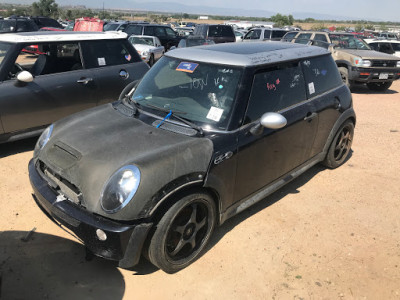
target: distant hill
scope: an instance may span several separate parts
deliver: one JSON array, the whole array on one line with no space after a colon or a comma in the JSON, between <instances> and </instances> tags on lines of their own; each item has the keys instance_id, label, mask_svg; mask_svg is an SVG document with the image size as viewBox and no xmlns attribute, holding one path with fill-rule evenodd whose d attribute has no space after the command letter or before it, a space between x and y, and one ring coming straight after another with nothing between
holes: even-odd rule
<instances>
[{"instance_id":1,"label":"distant hill","mask_svg":"<svg viewBox=\"0 0 400 300\"><path fill-rule=\"evenodd\" d=\"M109 1L104 1L105 7L107 9L130 9L148 11L175 13L182 13L208 15L238 16L245 17L269 17L277 14L278 12L269 11L265 10L247 9L228 8L181 4L174 2L152 2L140 3L129 0L113 0L111 5ZM354 20L360 20L360 18L346 16L342 16L303 12L293 12L292 14L295 19L300 19L313 18L317 20L341 20L345 21ZM93 0L87 0L83 3L76 0L58 0L57 2L59 6L70 5L84 5L89 8L101 8L103 4L103 1ZM0 3L25 4L30 4L35 1L23 0L0 0Z\"/></svg>"}]
</instances>

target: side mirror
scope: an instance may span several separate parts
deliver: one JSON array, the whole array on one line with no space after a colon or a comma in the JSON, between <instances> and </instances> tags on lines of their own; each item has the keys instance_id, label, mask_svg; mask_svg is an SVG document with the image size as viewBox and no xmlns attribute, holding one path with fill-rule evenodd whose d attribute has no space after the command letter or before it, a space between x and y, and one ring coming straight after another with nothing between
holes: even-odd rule
<instances>
[{"instance_id":1,"label":"side mirror","mask_svg":"<svg viewBox=\"0 0 400 300\"><path fill-rule=\"evenodd\" d=\"M250 133L253 135L259 135L263 133L264 128L274 129L278 129L282 128L287 125L287 119L283 116L282 115L277 113L269 112L270 113L266 113L261 116L260 123L256 125L250 129Z\"/></svg>"},{"instance_id":2,"label":"side mirror","mask_svg":"<svg viewBox=\"0 0 400 300\"><path fill-rule=\"evenodd\" d=\"M21 82L28 83L33 81L33 76L30 72L26 71L23 71L19 72L17 76L17 80Z\"/></svg>"}]
</instances>

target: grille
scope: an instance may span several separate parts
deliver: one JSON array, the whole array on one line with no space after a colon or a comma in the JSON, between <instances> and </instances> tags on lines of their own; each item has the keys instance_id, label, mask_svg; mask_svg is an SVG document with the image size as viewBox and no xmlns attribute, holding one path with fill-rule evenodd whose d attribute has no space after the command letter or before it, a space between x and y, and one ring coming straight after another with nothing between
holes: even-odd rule
<instances>
[{"instance_id":1,"label":"grille","mask_svg":"<svg viewBox=\"0 0 400 300\"><path fill-rule=\"evenodd\" d=\"M375 60L373 61L372 62L372 67L396 67L396 61L391 61L379 60Z\"/></svg>"},{"instance_id":2,"label":"grille","mask_svg":"<svg viewBox=\"0 0 400 300\"><path fill-rule=\"evenodd\" d=\"M70 201L74 203L79 205L84 206L82 194L79 188L49 168L46 164L39 160L38 165L38 170L42 176L55 191L62 194Z\"/></svg>"}]
</instances>

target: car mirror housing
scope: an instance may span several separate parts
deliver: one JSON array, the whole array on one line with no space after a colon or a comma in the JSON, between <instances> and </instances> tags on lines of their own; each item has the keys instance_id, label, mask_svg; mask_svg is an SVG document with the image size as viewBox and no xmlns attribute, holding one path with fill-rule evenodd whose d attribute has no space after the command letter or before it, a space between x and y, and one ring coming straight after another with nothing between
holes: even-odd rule
<instances>
[{"instance_id":1,"label":"car mirror housing","mask_svg":"<svg viewBox=\"0 0 400 300\"><path fill-rule=\"evenodd\" d=\"M21 82L28 83L33 81L33 76L30 72L26 71L21 71L17 76L17 80Z\"/></svg>"},{"instance_id":2,"label":"car mirror housing","mask_svg":"<svg viewBox=\"0 0 400 300\"><path fill-rule=\"evenodd\" d=\"M264 128L274 129L278 129L282 128L286 126L287 122L286 118L280 114L272 112L268 112L268 113L263 114L260 119L260 122L250 129L250 133L253 135L259 135L263 133Z\"/></svg>"}]
</instances>

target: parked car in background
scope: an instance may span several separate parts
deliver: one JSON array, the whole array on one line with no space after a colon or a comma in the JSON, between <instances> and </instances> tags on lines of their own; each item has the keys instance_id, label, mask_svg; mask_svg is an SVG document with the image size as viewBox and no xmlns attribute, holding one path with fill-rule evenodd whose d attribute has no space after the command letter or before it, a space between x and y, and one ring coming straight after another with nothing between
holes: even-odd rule
<instances>
[{"instance_id":1,"label":"parked car in background","mask_svg":"<svg viewBox=\"0 0 400 300\"><path fill-rule=\"evenodd\" d=\"M228 25L216 25L204 24L200 24L195 27L193 34L195 36L200 36L208 40L213 40L216 44L220 43L235 42L236 38L232 26Z\"/></svg>"},{"instance_id":2,"label":"parked car in background","mask_svg":"<svg viewBox=\"0 0 400 300\"><path fill-rule=\"evenodd\" d=\"M154 36L158 37L165 49L166 52L173 46L177 46L179 42L182 37L177 34L172 28L166 25L150 24L128 24L123 31L130 35L141 35Z\"/></svg>"},{"instance_id":3,"label":"parked car in background","mask_svg":"<svg viewBox=\"0 0 400 300\"><path fill-rule=\"evenodd\" d=\"M130 24L149 24L148 22L142 21L117 21L113 22L109 22L103 26L103 31L124 31L126 27Z\"/></svg>"},{"instance_id":4,"label":"parked car in background","mask_svg":"<svg viewBox=\"0 0 400 300\"><path fill-rule=\"evenodd\" d=\"M166 53L132 90L121 101L76 114L53 124L40 137L29 165L29 174L36 202L53 221L66 227L96 255L117 261L120 267L129 268L137 264L142 253L156 266L169 273L177 272L194 262L201 254L209 241L216 226L261 200L320 162L330 168L336 168L345 163L350 154L356 120L350 90L343 84L336 66L329 52L323 48L277 42L221 44L174 50ZM82 128L91 128L86 133Z\"/></svg>"},{"instance_id":5,"label":"parked car in background","mask_svg":"<svg viewBox=\"0 0 400 300\"><path fill-rule=\"evenodd\" d=\"M182 39L179 43L177 48L181 48L197 46L206 45L211 45L215 44L213 40L208 40L198 36L189 36L185 39Z\"/></svg>"},{"instance_id":6,"label":"parked car in background","mask_svg":"<svg viewBox=\"0 0 400 300\"><path fill-rule=\"evenodd\" d=\"M295 43L312 45L322 47L330 50L335 61L339 69L343 81L350 88L356 84L366 84L369 89L376 91L385 91L391 86L393 81L400 78L400 59L395 56L372 50L362 38L350 33L331 32L333 33L310 31L288 32L281 40Z\"/></svg>"},{"instance_id":7,"label":"parked car in background","mask_svg":"<svg viewBox=\"0 0 400 300\"><path fill-rule=\"evenodd\" d=\"M189 27L175 27L175 30L179 36L184 37L189 36L193 34L194 29Z\"/></svg>"},{"instance_id":8,"label":"parked car in background","mask_svg":"<svg viewBox=\"0 0 400 300\"><path fill-rule=\"evenodd\" d=\"M251 28L243 37L243 42L247 42L264 41L269 40L280 41L283 36L287 33L288 33L288 30L279 28Z\"/></svg>"},{"instance_id":9,"label":"parked car in background","mask_svg":"<svg viewBox=\"0 0 400 300\"><path fill-rule=\"evenodd\" d=\"M23 17L16 17L12 18L8 18L0 20L0 33L26 32L37 31L38 31L39 28L33 20L29 18Z\"/></svg>"},{"instance_id":10,"label":"parked car in background","mask_svg":"<svg viewBox=\"0 0 400 300\"><path fill-rule=\"evenodd\" d=\"M75 20L73 31L84 31L99 32L103 31L103 27L105 23L104 21L98 18L94 18L84 17Z\"/></svg>"},{"instance_id":11,"label":"parked car in background","mask_svg":"<svg viewBox=\"0 0 400 300\"><path fill-rule=\"evenodd\" d=\"M385 32L381 32L380 34L379 32L378 38L385 39L396 40L398 39L398 35L395 33Z\"/></svg>"},{"instance_id":12,"label":"parked car in background","mask_svg":"<svg viewBox=\"0 0 400 300\"><path fill-rule=\"evenodd\" d=\"M364 39L373 50L389 54L392 54L398 57L400 57L400 41L392 39Z\"/></svg>"},{"instance_id":13,"label":"parked car in background","mask_svg":"<svg viewBox=\"0 0 400 300\"><path fill-rule=\"evenodd\" d=\"M235 38L236 38L236 42L241 42L244 36L247 32L248 31L242 30L234 30Z\"/></svg>"},{"instance_id":14,"label":"parked car in background","mask_svg":"<svg viewBox=\"0 0 400 300\"><path fill-rule=\"evenodd\" d=\"M155 62L161 58L165 52L165 48L161 44L160 40L156 37L152 36L141 36L131 35L128 40L135 48L143 60L151 66L153 66Z\"/></svg>"},{"instance_id":15,"label":"parked car in background","mask_svg":"<svg viewBox=\"0 0 400 300\"><path fill-rule=\"evenodd\" d=\"M139 79L146 73L149 67L145 64L127 39L127 35L123 33L91 33L59 32L44 31L38 32L8 34L0 35L0 143L6 142L40 134L43 129L51 123L72 113L101 104L117 100L124 87L132 81Z\"/></svg>"},{"instance_id":16,"label":"parked car in background","mask_svg":"<svg viewBox=\"0 0 400 300\"><path fill-rule=\"evenodd\" d=\"M64 27L56 20L49 17L39 16L33 16L35 17L30 17L37 25L39 29L43 27L47 27L63 29Z\"/></svg>"}]
</instances>

